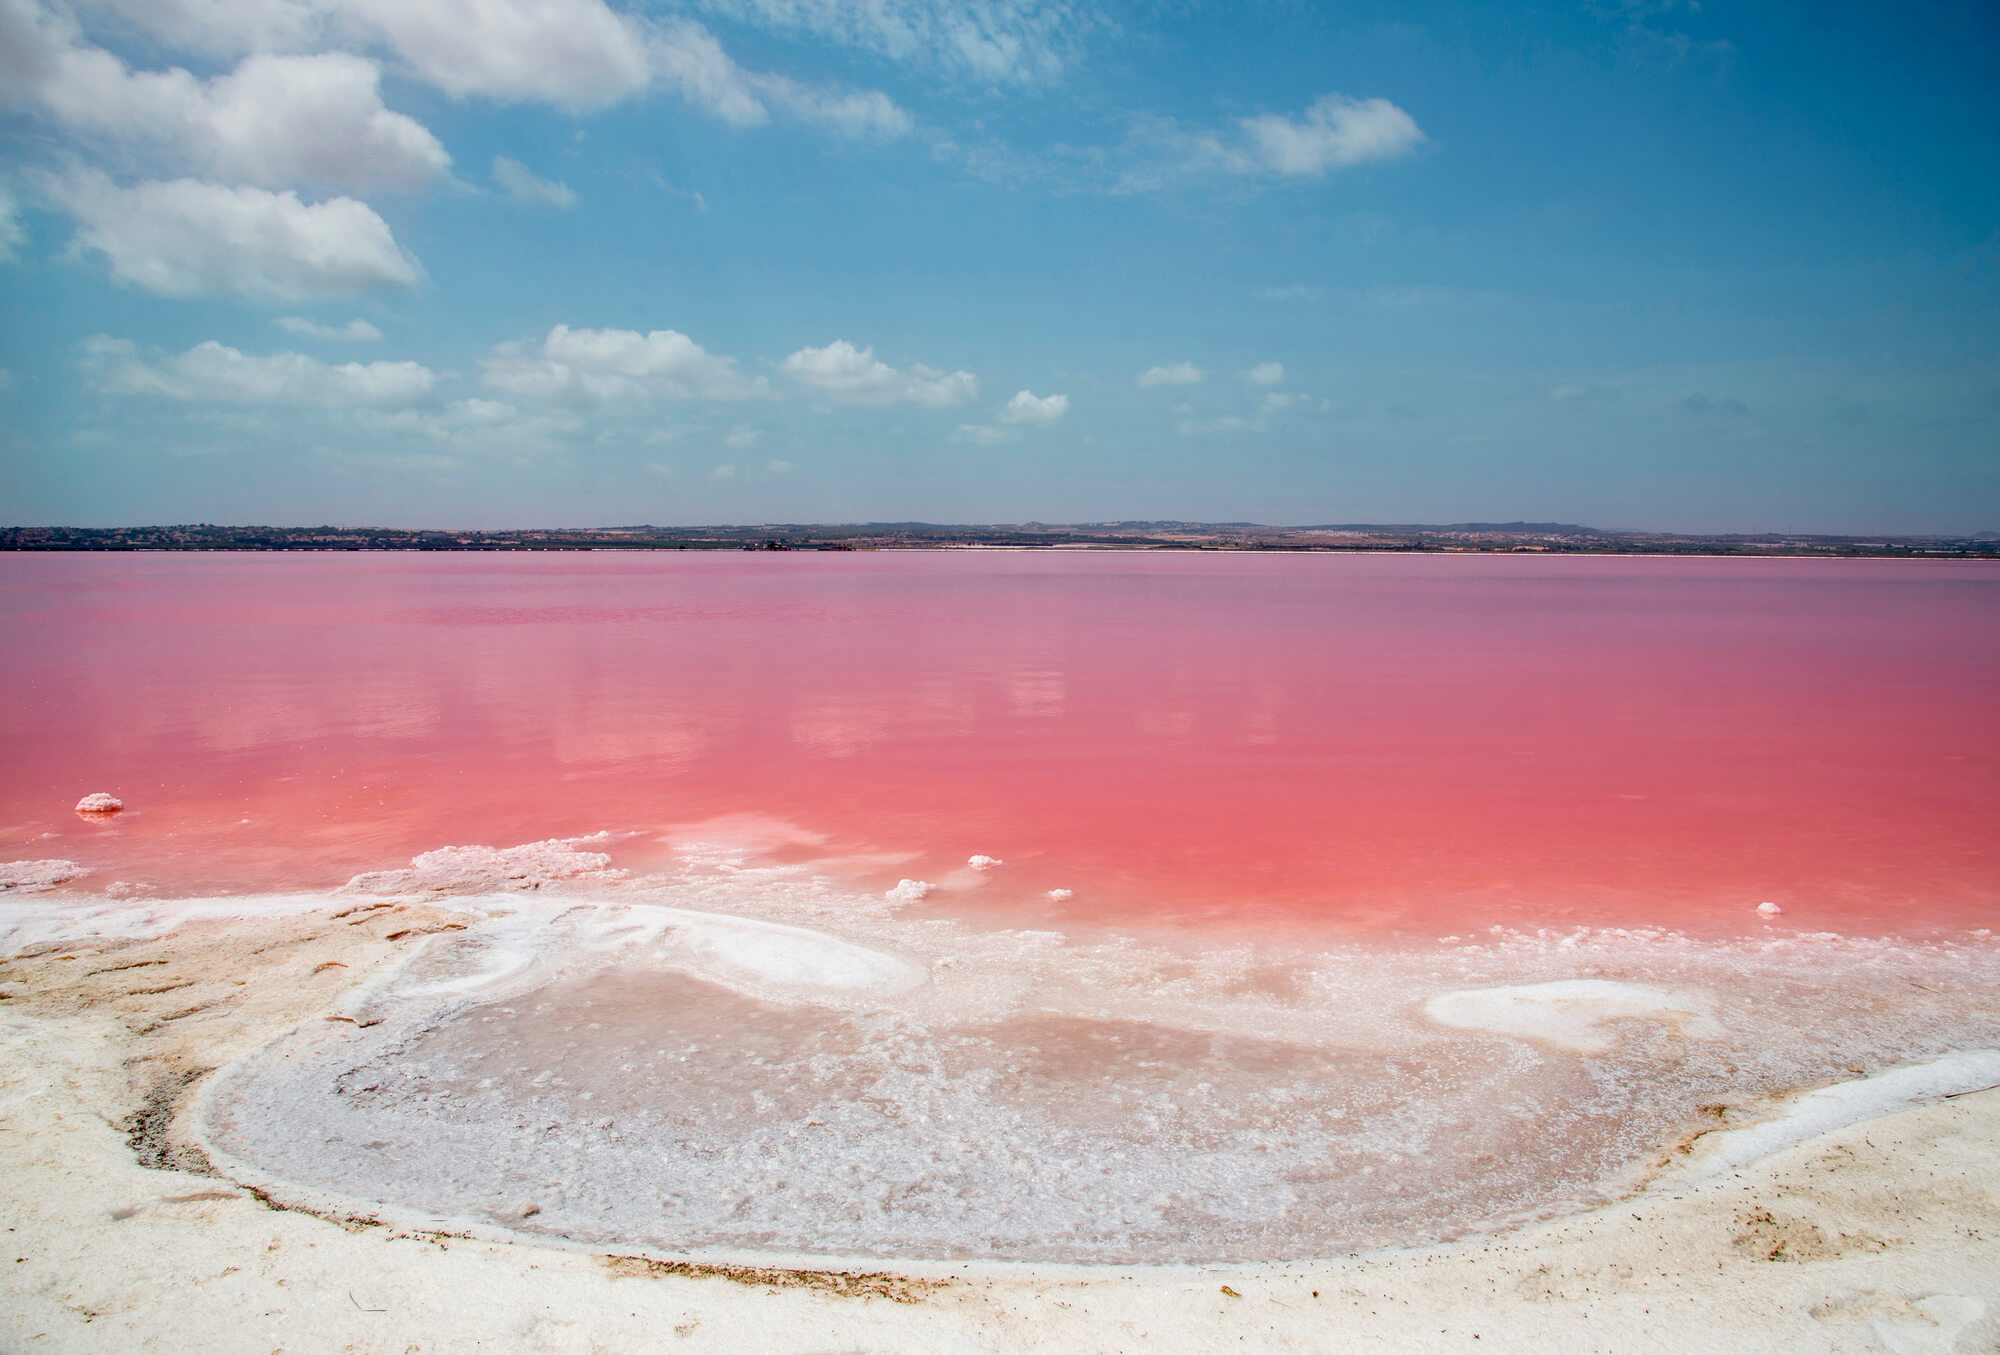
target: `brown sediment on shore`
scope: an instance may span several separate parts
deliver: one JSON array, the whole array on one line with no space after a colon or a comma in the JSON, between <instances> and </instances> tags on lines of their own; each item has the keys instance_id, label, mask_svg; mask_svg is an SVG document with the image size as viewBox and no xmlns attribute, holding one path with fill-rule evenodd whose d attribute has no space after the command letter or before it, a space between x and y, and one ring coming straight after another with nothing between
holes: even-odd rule
<instances>
[{"instance_id":1,"label":"brown sediment on shore","mask_svg":"<svg viewBox=\"0 0 2000 1355\"><path fill-rule=\"evenodd\" d=\"M0 964L0 1208L12 1254L0 1256L0 1342L6 1349L232 1351L658 1350L807 1352L854 1348L902 1352L1259 1348L1450 1350L1983 1350L2000 1330L2000 1095L1982 1091L1837 1131L1713 1181L1655 1190L1585 1213L1474 1240L1324 1260L1217 1266L1020 1266L945 1262L791 1266L453 1233L359 1213L319 1215L289 1198L214 1175L188 1119L208 1074L298 1024L349 1014L356 995L426 940L414 934L460 915L410 904L373 911L355 928L324 913L187 924L160 938L41 945ZM1691 1136L1743 1117L1720 1106L1688 1127Z\"/></svg>"}]
</instances>

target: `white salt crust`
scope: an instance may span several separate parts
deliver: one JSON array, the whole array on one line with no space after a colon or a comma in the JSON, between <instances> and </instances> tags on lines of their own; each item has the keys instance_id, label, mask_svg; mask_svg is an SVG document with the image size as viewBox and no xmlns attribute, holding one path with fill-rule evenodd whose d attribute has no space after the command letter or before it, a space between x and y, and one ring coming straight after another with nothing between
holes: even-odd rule
<instances>
[{"instance_id":1,"label":"white salt crust","mask_svg":"<svg viewBox=\"0 0 2000 1355\"><path fill-rule=\"evenodd\" d=\"M1450 992L1430 998L1424 1009L1429 1018L1445 1026L1514 1036L1581 1053L1598 1053L1610 1048L1616 1038L1612 1024L1621 1020L1647 1020L1665 1025L1690 1039L1719 1040L1725 1031L1708 1013L1708 1000L1696 994L1668 992L1645 985L1594 979L1570 979L1529 985Z\"/></svg>"},{"instance_id":2,"label":"white salt crust","mask_svg":"<svg viewBox=\"0 0 2000 1355\"><path fill-rule=\"evenodd\" d=\"M87 869L75 862L63 859L44 859L0 863L0 892L24 892L48 889L89 873Z\"/></svg>"},{"instance_id":3,"label":"white salt crust","mask_svg":"<svg viewBox=\"0 0 2000 1355\"><path fill-rule=\"evenodd\" d=\"M269 1189L338 1194L448 1220L582 1243L735 1253L1114 1264L1285 1259L1493 1230L1614 1198L1663 1166L1662 1149L1716 1123L1696 1108L1727 1102L1735 1126L1789 1088L2000 1043L2000 956L1989 937L1926 947L1818 936L1701 944L1667 932L1489 933L1485 940L1411 950L1202 948L904 918L891 901L854 894L803 867L750 866L736 853L690 844L678 873L633 880L584 838L508 849L451 849L355 882L342 896L191 900L8 900L0 932L12 949L65 934L152 935L201 917L389 908L406 899L459 910L465 928L418 940L405 963L350 995L340 1023L312 1022L220 1072L204 1095L203 1132L216 1154ZM1940 1095L1957 1081L1890 1074L1865 1104ZM1722 1136L1707 1135L1700 1161L1720 1160Z\"/></svg>"},{"instance_id":4,"label":"white salt crust","mask_svg":"<svg viewBox=\"0 0 2000 1355\"><path fill-rule=\"evenodd\" d=\"M106 792L95 792L86 795L80 799L75 808L76 813L89 814L114 813L123 808L122 801Z\"/></svg>"}]
</instances>

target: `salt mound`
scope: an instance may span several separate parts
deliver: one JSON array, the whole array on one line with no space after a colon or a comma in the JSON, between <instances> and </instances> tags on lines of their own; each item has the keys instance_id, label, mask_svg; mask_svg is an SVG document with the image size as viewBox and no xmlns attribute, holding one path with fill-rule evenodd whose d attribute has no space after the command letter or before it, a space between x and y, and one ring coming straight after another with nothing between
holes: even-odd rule
<instances>
[{"instance_id":1,"label":"salt mound","mask_svg":"<svg viewBox=\"0 0 2000 1355\"><path fill-rule=\"evenodd\" d=\"M1689 1039L1721 1039L1724 1033L1698 997L1630 983L1588 979L1572 979L1526 985L1457 991L1434 996L1425 1003L1424 1011L1434 1022L1455 1028L1486 1031L1542 1042L1580 1053L1601 1053L1613 1045L1613 1033L1603 1028L1607 1023L1624 1019L1643 1019L1667 1024Z\"/></svg>"},{"instance_id":2,"label":"salt mound","mask_svg":"<svg viewBox=\"0 0 2000 1355\"><path fill-rule=\"evenodd\" d=\"M84 796L76 805L75 812L82 814L109 814L118 812L123 809L122 801L105 792L96 792Z\"/></svg>"},{"instance_id":3,"label":"salt mound","mask_svg":"<svg viewBox=\"0 0 2000 1355\"><path fill-rule=\"evenodd\" d=\"M87 869L74 862L60 859L46 859L29 861L0 862L0 892L26 892L47 889L88 873Z\"/></svg>"},{"instance_id":4,"label":"salt mound","mask_svg":"<svg viewBox=\"0 0 2000 1355\"><path fill-rule=\"evenodd\" d=\"M502 849L480 846L449 847L417 855L406 869L358 874L347 882L342 891L383 894L473 895L507 891L535 890L555 881L610 881L624 878L625 872L610 869L610 857L603 853L578 850L577 843L602 840L607 834L592 837L548 840Z\"/></svg>"},{"instance_id":5,"label":"salt mound","mask_svg":"<svg viewBox=\"0 0 2000 1355\"><path fill-rule=\"evenodd\" d=\"M884 897L892 902L917 902L926 897L935 886L927 882L904 878L898 884L885 892Z\"/></svg>"},{"instance_id":6,"label":"salt mound","mask_svg":"<svg viewBox=\"0 0 2000 1355\"><path fill-rule=\"evenodd\" d=\"M1047 891L1047 897L1058 902L1074 898L1074 891L1066 888L1055 888Z\"/></svg>"},{"instance_id":7,"label":"salt mound","mask_svg":"<svg viewBox=\"0 0 2000 1355\"><path fill-rule=\"evenodd\" d=\"M1781 915L1784 910L1774 902L1766 901L1758 905L1756 911L1761 915L1768 917Z\"/></svg>"},{"instance_id":8,"label":"salt mound","mask_svg":"<svg viewBox=\"0 0 2000 1355\"><path fill-rule=\"evenodd\" d=\"M975 854L969 858L968 865L972 868L978 870L989 870L1005 863L1001 859L983 854Z\"/></svg>"}]
</instances>

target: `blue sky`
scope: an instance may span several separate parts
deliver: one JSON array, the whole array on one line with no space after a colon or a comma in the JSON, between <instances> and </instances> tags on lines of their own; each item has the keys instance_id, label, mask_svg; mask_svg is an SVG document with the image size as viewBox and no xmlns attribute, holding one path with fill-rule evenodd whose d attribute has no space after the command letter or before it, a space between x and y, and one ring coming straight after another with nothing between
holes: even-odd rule
<instances>
[{"instance_id":1,"label":"blue sky","mask_svg":"<svg viewBox=\"0 0 2000 1355\"><path fill-rule=\"evenodd\" d=\"M1694 3L1093 5L1082 0L651 0L0 0L0 370L0 522L96 524L182 521L492 526L785 521L1197 519L1286 523L1537 519L1690 530L2000 531L2000 13L1983 4Z\"/></svg>"}]
</instances>

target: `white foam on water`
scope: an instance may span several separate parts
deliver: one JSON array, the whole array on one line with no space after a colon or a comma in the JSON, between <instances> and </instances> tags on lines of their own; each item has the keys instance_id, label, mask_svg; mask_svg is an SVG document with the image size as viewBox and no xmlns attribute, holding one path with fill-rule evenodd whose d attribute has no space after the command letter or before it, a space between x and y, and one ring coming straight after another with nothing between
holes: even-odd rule
<instances>
[{"instance_id":1,"label":"white foam on water","mask_svg":"<svg viewBox=\"0 0 2000 1355\"><path fill-rule=\"evenodd\" d=\"M1428 999L1423 1008L1428 1017L1441 1025L1532 1040L1579 1053L1599 1053L1611 1047L1617 1037L1615 1023L1624 1020L1645 1020L1669 1026L1690 1039L1721 1040L1725 1031L1708 1012L1708 1002L1699 995L1667 991L1641 984L1594 979L1570 979L1536 984L1448 992Z\"/></svg>"}]
</instances>

